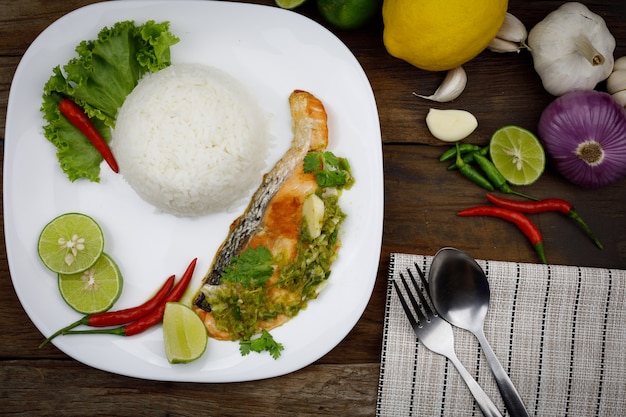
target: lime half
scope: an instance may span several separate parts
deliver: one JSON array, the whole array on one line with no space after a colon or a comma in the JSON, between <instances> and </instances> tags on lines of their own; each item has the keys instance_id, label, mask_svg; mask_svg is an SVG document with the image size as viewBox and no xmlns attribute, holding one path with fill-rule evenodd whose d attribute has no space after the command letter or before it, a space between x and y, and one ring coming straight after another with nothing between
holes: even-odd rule
<instances>
[{"instance_id":1,"label":"lime half","mask_svg":"<svg viewBox=\"0 0 626 417\"><path fill-rule=\"evenodd\" d=\"M169 362L173 364L189 363L201 357L206 350L208 339L207 332L203 322L197 314L189 307L181 303L175 302L171 302L166 304L163 321L163 331L166 356Z\"/></svg>"},{"instance_id":2,"label":"lime half","mask_svg":"<svg viewBox=\"0 0 626 417\"><path fill-rule=\"evenodd\" d=\"M275 0L276 5L284 9L293 9L303 4L306 0Z\"/></svg>"},{"instance_id":3,"label":"lime half","mask_svg":"<svg viewBox=\"0 0 626 417\"><path fill-rule=\"evenodd\" d=\"M545 169L546 159L544 150L538 138L531 132L523 128L516 126L506 126L497 130L491 137L489 150L492 162L509 183L516 185L528 185L533 183L541 176Z\"/></svg>"},{"instance_id":4,"label":"lime half","mask_svg":"<svg viewBox=\"0 0 626 417\"><path fill-rule=\"evenodd\" d=\"M58 284L61 295L65 302L76 311L85 314L91 314L101 312L110 309L120 296L122 290L123 282L122 276L116 264L107 254L103 253L93 266L82 272L68 275L64 274L58 274Z\"/></svg>"},{"instance_id":5,"label":"lime half","mask_svg":"<svg viewBox=\"0 0 626 417\"><path fill-rule=\"evenodd\" d=\"M66 213L55 218L46 225L39 236L38 245L38 254L45 266L54 272L62 274L72 274L84 271L93 265L102 254L104 247L104 237L101 228L91 217L78 213Z\"/></svg>"}]
</instances>

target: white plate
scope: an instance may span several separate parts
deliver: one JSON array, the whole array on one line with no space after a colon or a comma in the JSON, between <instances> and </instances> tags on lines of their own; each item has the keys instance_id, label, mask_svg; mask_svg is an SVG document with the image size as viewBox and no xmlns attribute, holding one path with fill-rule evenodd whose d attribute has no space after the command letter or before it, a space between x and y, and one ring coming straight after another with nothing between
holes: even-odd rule
<instances>
[{"instance_id":1,"label":"white plate","mask_svg":"<svg viewBox=\"0 0 626 417\"><path fill-rule=\"evenodd\" d=\"M246 202L232 211L191 219L159 214L141 199L103 163L100 183L70 182L59 169L54 147L43 137L40 108L43 87L55 65L63 65L75 55L74 48L81 40L94 39L101 28L129 18L139 24L148 20L171 21L170 30L182 40L172 48L172 63L202 63L224 69L244 83L272 115L271 133L275 137L268 168L285 152L291 140L291 122L287 98L294 89L305 89L321 99L329 113L330 150L349 159L357 182L351 190L344 192L341 203L348 215L343 230L343 245L325 290L296 318L271 333L286 348L278 361L265 354L240 355L237 343L210 340L206 355L187 365L170 365L165 357L160 325L137 337L87 335L58 337L53 343L66 354L90 366L115 373L154 380L213 382L244 381L278 376L305 367L329 352L348 334L362 314L370 298L377 273L382 237L383 199L382 151L378 114L371 86L359 63L343 43L323 27L301 15L274 7L211 1L132 1L99 3L76 10L53 23L31 45L19 65L11 87L7 115L4 164L4 206L6 243L12 281L21 303L34 324L46 336L80 317L63 302L57 290L56 277L42 265L35 248L40 230L49 220L64 212L77 211L91 215L102 225L105 235L105 251L116 259L124 276L124 290L114 309L141 304L172 273L179 277L193 257L199 257L193 285L197 288L232 220L244 210Z\"/></svg>"}]
</instances>

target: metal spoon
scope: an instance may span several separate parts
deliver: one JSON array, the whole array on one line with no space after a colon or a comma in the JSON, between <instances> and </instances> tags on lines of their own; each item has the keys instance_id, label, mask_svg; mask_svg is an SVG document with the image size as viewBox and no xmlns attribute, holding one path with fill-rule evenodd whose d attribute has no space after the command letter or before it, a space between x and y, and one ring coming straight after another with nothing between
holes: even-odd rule
<instances>
[{"instance_id":1,"label":"metal spoon","mask_svg":"<svg viewBox=\"0 0 626 417\"><path fill-rule=\"evenodd\" d=\"M484 321L488 308L490 297L489 283L483 271L474 259L463 252L453 248L443 248L434 256L429 273L429 287L433 305L441 316L455 326L469 331L477 337L493 373L506 407L512 417L529 415L519 394L493 351L486 338L483 331Z\"/></svg>"}]
</instances>

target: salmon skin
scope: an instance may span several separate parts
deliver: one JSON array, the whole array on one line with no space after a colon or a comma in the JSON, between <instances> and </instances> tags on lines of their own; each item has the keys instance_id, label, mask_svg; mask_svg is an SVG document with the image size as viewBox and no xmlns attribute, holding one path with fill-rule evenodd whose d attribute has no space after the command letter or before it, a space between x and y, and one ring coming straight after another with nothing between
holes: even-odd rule
<instances>
[{"instance_id":1,"label":"salmon skin","mask_svg":"<svg viewBox=\"0 0 626 417\"><path fill-rule=\"evenodd\" d=\"M243 214L234 221L230 228L229 234L218 250L210 268L203 279L203 283L193 303L196 308L210 313L211 309L205 298L205 292L211 291L211 286L216 286L220 284L222 275L232 258L239 255L248 245L253 237L263 226L265 214L279 190L289 178L293 183L296 171L300 170L304 159L309 151L322 150L327 147L328 141L327 115L323 105L316 97L306 91L296 90L289 96L289 101L293 125L293 139L289 149L270 171L265 174L259 187L253 195L249 204ZM301 187L303 192L307 192L307 187Z\"/></svg>"}]
</instances>

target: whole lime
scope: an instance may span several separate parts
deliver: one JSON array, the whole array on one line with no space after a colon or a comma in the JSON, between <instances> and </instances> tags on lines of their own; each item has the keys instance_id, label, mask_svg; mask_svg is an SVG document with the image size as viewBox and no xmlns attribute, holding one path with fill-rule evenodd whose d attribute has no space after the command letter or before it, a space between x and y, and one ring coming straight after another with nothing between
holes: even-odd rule
<instances>
[{"instance_id":1,"label":"whole lime","mask_svg":"<svg viewBox=\"0 0 626 417\"><path fill-rule=\"evenodd\" d=\"M347 29L353 29L363 25L373 18L380 8L381 0L317 0L317 6L322 16L330 23L338 28Z\"/></svg>"},{"instance_id":2,"label":"whole lime","mask_svg":"<svg viewBox=\"0 0 626 417\"><path fill-rule=\"evenodd\" d=\"M275 0L276 5L277 5L282 8L291 10L296 8L303 4L307 0Z\"/></svg>"}]
</instances>

